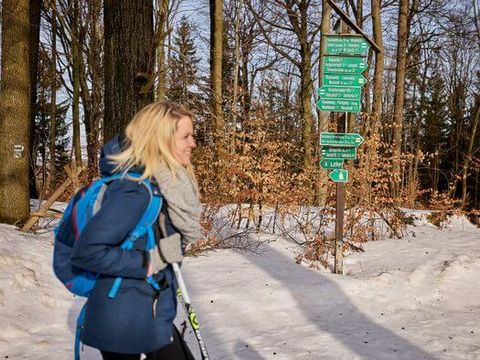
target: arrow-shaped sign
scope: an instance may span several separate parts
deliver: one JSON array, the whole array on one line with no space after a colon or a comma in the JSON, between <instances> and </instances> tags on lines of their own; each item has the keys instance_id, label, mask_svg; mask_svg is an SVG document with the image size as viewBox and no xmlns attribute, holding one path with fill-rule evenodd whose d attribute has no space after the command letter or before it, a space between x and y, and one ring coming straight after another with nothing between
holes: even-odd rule
<instances>
[{"instance_id":1,"label":"arrow-shaped sign","mask_svg":"<svg viewBox=\"0 0 480 360\"><path fill-rule=\"evenodd\" d=\"M342 169L343 167L344 160L342 159L321 159L320 164L320 166L324 169Z\"/></svg>"},{"instance_id":2,"label":"arrow-shaped sign","mask_svg":"<svg viewBox=\"0 0 480 360\"><path fill-rule=\"evenodd\" d=\"M357 87L335 86L330 86L324 85L316 91L321 98L334 99L360 100L361 96L361 87Z\"/></svg>"},{"instance_id":3,"label":"arrow-shaped sign","mask_svg":"<svg viewBox=\"0 0 480 360\"><path fill-rule=\"evenodd\" d=\"M338 147L322 146L320 152L320 154L323 158L328 159L336 159L355 160L357 155L356 151L356 147Z\"/></svg>"},{"instance_id":4,"label":"arrow-shaped sign","mask_svg":"<svg viewBox=\"0 0 480 360\"><path fill-rule=\"evenodd\" d=\"M329 173L329 177L332 181L337 182L348 182L348 170L342 169L336 169Z\"/></svg>"},{"instance_id":5,"label":"arrow-shaped sign","mask_svg":"<svg viewBox=\"0 0 480 360\"><path fill-rule=\"evenodd\" d=\"M319 109L323 111L332 111L355 112L360 112L361 108L361 103L360 99L355 100L347 99L349 100L341 99L329 99L321 98L316 104Z\"/></svg>"},{"instance_id":6,"label":"arrow-shaped sign","mask_svg":"<svg viewBox=\"0 0 480 360\"><path fill-rule=\"evenodd\" d=\"M321 132L320 135L320 145L332 146L337 147L356 147L362 144L364 141L363 137L357 133L341 133L325 132Z\"/></svg>"},{"instance_id":7,"label":"arrow-shaped sign","mask_svg":"<svg viewBox=\"0 0 480 360\"><path fill-rule=\"evenodd\" d=\"M354 74L360 74L368 68L368 64L360 57L333 56L325 56L323 68L324 68L324 72L329 73Z\"/></svg>"},{"instance_id":8,"label":"arrow-shaped sign","mask_svg":"<svg viewBox=\"0 0 480 360\"><path fill-rule=\"evenodd\" d=\"M345 74L325 73L323 79L323 85L344 86L362 86L367 83L366 79L363 75L359 74Z\"/></svg>"},{"instance_id":9,"label":"arrow-shaped sign","mask_svg":"<svg viewBox=\"0 0 480 360\"><path fill-rule=\"evenodd\" d=\"M342 35L331 35L326 37L326 54L330 54L334 55L339 54L364 55L367 53L370 46L366 39L361 36L353 35L354 36Z\"/></svg>"}]
</instances>

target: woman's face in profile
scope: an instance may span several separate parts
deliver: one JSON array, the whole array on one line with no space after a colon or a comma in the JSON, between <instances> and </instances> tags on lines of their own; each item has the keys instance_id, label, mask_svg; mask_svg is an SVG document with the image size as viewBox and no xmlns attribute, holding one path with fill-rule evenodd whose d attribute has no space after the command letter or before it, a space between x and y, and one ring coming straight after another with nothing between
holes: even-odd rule
<instances>
[{"instance_id":1,"label":"woman's face in profile","mask_svg":"<svg viewBox=\"0 0 480 360\"><path fill-rule=\"evenodd\" d=\"M192 149L196 146L193 136L193 126L192 121L189 116L185 116L178 120L177 129L174 135L174 139L172 153L175 158L181 165L186 166L191 164Z\"/></svg>"}]
</instances>

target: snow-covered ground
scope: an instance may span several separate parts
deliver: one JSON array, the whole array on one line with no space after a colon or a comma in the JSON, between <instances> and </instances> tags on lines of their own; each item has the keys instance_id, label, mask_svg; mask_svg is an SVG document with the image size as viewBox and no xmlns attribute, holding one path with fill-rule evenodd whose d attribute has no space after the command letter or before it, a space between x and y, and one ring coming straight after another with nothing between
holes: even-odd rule
<instances>
[{"instance_id":1,"label":"snow-covered ground","mask_svg":"<svg viewBox=\"0 0 480 360\"><path fill-rule=\"evenodd\" d=\"M194 307L200 321L202 334L212 359L410 359L480 359L480 230L461 217L454 217L444 231L422 220L409 227L408 236L401 240L385 240L364 244L365 252L347 255L342 276L296 264L294 258L299 250L297 246L283 239L265 235L261 255L222 249L199 257L186 259L183 269ZM73 341L76 316L84 300L72 297L54 277L51 269L52 233L47 231L40 235L22 234L10 226L0 224L0 359L70 359L73 355ZM94 349L85 348L82 359L101 359Z\"/></svg>"}]
</instances>

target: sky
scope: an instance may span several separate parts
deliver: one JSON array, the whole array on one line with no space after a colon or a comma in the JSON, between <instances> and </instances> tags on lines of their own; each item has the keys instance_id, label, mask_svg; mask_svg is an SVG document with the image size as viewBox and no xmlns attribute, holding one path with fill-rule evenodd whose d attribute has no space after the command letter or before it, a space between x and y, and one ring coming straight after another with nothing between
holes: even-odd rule
<instances>
[{"instance_id":1,"label":"sky","mask_svg":"<svg viewBox=\"0 0 480 360\"><path fill-rule=\"evenodd\" d=\"M301 248L278 235L261 233L256 240L263 242L257 254L225 249L207 253L195 258L187 258L182 268L193 305L200 323L202 336L212 359L245 359L249 360L276 359L288 360L297 359L480 359L480 230L463 217L452 217L441 231L426 220L427 211L414 211L415 224L407 228L407 236L401 240L388 238L363 244L364 252L347 253L344 260L344 275L332 274L329 269L310 269L307 264L296 264L295 259ZM0 224L0 355L0 359L67 359L72 357L75 320L84 299L73 297L54 276L52 270L52 223L37 234L21 234L10 225ZM97 350L85 347L81 359L100 360ZM192 350L198 354L198 348L189 330L186 339ZM179 324L185 314L179 309Z\"/></svg>"}]
</instances>

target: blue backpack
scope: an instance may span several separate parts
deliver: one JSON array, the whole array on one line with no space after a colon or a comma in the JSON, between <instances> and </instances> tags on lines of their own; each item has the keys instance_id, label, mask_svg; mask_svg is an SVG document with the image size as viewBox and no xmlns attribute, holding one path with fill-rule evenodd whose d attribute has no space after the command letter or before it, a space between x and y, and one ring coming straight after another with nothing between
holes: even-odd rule
<instances>
[{"instance_id":1,"label":"blue backpack","mask_svg":"<svg viewBox=\"0 0 480 360\"><path fill-rule=\"evenodd\" d=\"M65 286L69 291L78 296L89 297L94 287L98 274L73 266L70 261L74 243L79 239L80 235L88 222L100 208L106 188L110 182L127 177L138 179L142 175L135 173L127 173L127 176L123 174L116 174L99 178L77 192L71 199L59 223L54 232L54 243L53 266L55 275ZM162 198L158 191L154 191L153 185L147 178L139 182L145 186L150 195L149 204L139 222L134 229L130 231L128 235L121 245L122 249L128 250L133 248L134 242L142 236L147 235L146 250L149 251L155 247L155 234L153 226L159 214L162 204ZM85 312L85 305L81 311L77 320L77 327L75 343L75 359L79 359L80 332L83 327ZM108 296L114 299L122 281L122 277L116 277ZM151 275L147 280L154 289L161 290L159 285Z\"/></svg>"}]
</instances>

